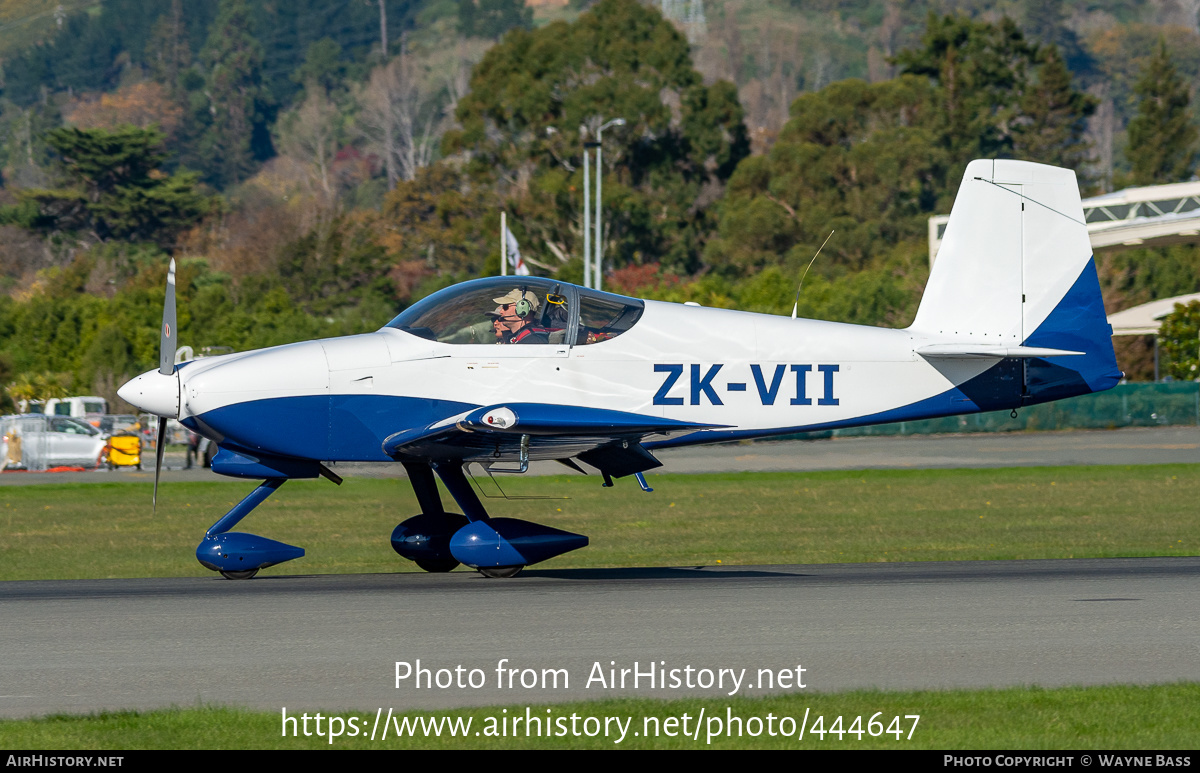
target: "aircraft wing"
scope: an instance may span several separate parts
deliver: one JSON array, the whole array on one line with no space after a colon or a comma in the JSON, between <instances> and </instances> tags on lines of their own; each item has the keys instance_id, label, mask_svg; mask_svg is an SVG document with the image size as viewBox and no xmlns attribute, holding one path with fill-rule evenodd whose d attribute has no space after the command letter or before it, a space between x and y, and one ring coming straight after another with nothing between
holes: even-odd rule
<instances>
[{"instance_id":1,"label":"aircraft wing","mask_svg":"<svg viewBox=\"0 0 1200 773\"><path fill-rule=\"evenodd\" d=\"M540 459L560 460L569 466L576 466L568 460L574 456L615 478L662 466L640 443L648 436L665 436L724 426L681 421L613 410L537 403L506 403L478 408L424 427L402 431L385 438L383 451L397 461L421 459L460 459L465 462L523 462Z\"/></svg>"}]
</instances>

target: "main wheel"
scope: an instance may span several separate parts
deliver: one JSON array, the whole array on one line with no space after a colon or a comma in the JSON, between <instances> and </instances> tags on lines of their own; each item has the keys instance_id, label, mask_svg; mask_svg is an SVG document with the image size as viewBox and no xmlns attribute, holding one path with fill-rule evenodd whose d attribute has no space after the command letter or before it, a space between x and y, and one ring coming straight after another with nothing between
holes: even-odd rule
<instances>
[{"instance_id":1,"label":"main wheel","mask_svg":"<svg viewBox=\"0 0 1200 773\"><path fill-rule=\"evenodd\" d=\"M510 578L516 576L524 567L524 565L515 565L511 566L485 567L477 567L478 571L484 576L490 578Z\"/></svg>"},{"instance_id":2,"label":"main wheel","mask_svg":"<svg viewBox=\"0 0 1200 773\"><path fill-rule=\"evenodd\" d=\"M442 573L449 572L459 566L459 562L453 558L440 560L433 559L421 560L415 560L416 565L427 572L434 573Z\"/></svg>"},{"instance_id":3,"label":"main wheel","mask_svg":"<svg viewBox=\"0 0 1200 773\"><path fill-rule=\"evenodd\" d=\"M253 569L249 570L225 571L220 571L220 573L225 579L234 580L247 580L253 578L257 573L259 569Z\"/></svg>"}]
</instances>

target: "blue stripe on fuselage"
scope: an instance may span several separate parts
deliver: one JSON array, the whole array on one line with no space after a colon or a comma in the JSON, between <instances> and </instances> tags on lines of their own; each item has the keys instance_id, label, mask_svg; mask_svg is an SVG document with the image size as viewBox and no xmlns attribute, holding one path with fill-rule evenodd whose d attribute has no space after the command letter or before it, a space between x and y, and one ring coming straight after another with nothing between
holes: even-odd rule
<instances>
[{"instance_id":1,"label":"blue stripe on fuselage","mask_svg":"<svg viewBox=\"0 0 1200 773\"><path fill-rule=\"evenodd\" d=\"M279 455L306 459L352 461L394 461L382 452L382 440L398 431L417 426L424 426L477 407L476 405L444 400L382 395L316 395L269 398L228 405L205 413L197 418L223 435L235 446Z\"/></svg>"}]
</instances>

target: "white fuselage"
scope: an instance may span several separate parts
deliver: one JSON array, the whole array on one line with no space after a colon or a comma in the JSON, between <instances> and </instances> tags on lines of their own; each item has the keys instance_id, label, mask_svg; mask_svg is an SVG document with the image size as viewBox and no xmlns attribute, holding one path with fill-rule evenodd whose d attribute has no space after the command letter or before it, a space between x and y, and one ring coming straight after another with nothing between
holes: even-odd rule
<instances>
[{"instance_id":1,"label":"white fuselage","mask_svg":"<svg viewBox=\"0 0 1200 773\"><path fill-rule=\"evenodd\" d=\"M509 402L532 402L606 409L722 426L741 435L757 435L846 422L905 407L942 393L996 364L996 359L931 364L914 350L928 340L905 330L893 330L648 301L643 316L631 330L611 340L581 346L553 345L442 344L389 328L369 334L302 343L193 362L180 369L180 419L194 419L200 430L251 449L334 460L381 459L380 441L392 433L441 420L470 408ZM352 423L358 441L347 442L338 421ZM327 423L320 420L326 399L332 407ZM236 420L222 419L233 407L240 407ZM292 424L278 433L280 421Z\"/></svg>"}]
</instances>

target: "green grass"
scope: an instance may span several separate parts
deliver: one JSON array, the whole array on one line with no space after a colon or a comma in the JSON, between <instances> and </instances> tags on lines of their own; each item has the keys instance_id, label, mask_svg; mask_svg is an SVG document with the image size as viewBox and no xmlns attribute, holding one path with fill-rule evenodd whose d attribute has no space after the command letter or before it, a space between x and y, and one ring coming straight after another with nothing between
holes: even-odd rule
<instances>
[{"instance_id":1,"label":"green grass","mask_svg":"<svg viewBox=\"0 0 1200 773\"><path fill-rule=\"evenodd\" d=\"M337 737L332 748L705 748L707 730L721 730L710 719L742 718L791 717L798 727L807 709L809 728L820 715L826 731L840 715L845 729L860 715L864 736L826 734L823 740L807 732L804 739L748 735L752 727L743 723L743 737L715 737L712 748L919 749L1195 749L1200 740L1200 684L1077 688L891 692L859 691L834 694L793 694L753 699L656 701L643 698L536 706L529 713L537 717L588 717L632 717L625 739L618 745L613 737L545 737L473 735L486 730L488 718L526 717L526 704L445 712L405 712L404 717L469 717L473 720L467 737L368 739L376 710L332 713L334 717L358 717L365 737ZM266 749L331 748L327 737L282 737L282 714L225 708L205 707L145 712L109 712L85 717L55 716L41 719L0 721L0 747L18 749ZM646 727L645 718L690 717L689 731L703 708L706 717L698 741L680 736L633 737ZM886 733L872 738L866 726L877 711L885 728L900 716L901 741ZM911 714L921 716L908 740Z\"/></svg>"},{"instance_id":2,"label":"green grass","mask_svg":"<svg viewBox=\"0 0 1200 773\"><path fill-rule=\"evenodd\" d=\"M518 517L589 535L592 545L538 566L542 568L705 565L1195 555L1200 533L1200 471L1193 465L1156 466L668 475L651 478L655 493L644 494L629 480L604 490L596 477L568 476L503 480L509 496L549 495L568 499L486 500L492 515ZM205 530L255 485L247 481L163 484L157 516L151 513L149 483L54 484L0 487L0 580L208 575L192 555ZM418 511L407 481L349 478L341 488L324 481L291 481L236 528L305 547L305 558L267 570L275 574L392 572L416 569L393 553L388 538L395 524Z\"/></svg>"}]
</instances>

